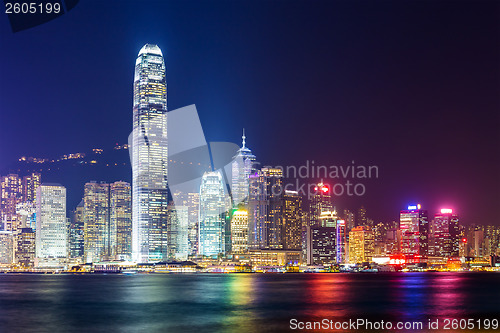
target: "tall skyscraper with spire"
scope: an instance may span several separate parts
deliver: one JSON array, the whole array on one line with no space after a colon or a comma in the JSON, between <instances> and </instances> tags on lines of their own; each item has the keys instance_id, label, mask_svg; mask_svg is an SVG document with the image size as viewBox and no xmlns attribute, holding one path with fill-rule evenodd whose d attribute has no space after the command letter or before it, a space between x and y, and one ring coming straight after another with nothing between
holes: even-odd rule
<instances>
[{"instance_id":1,"label":"tall skyscraper with spire","mask_svg":"<svg viewBox=\"0 0 500 333\"><path fill-rule=\"evenodd\" d=\"M246 145L246 138L244 129L243 128L242 143L242 147L238 150L236 155L233 159L232 166L232 190L233 204L236 208L240 204L248 204L249 188L249 177L255 170L256 157Z\"/></svg>"},{"instance_id":2,"label":"tall skyscraper with spire","mask_svg":"<svg viewBox=\"0 0 500 333\"><path fill-rule=\"evenodd\" d=\"M167 105L166 69L162 53L158 45L146 44L140 49L135 67L133 109L133 126L131 152L133 181L132 234L132 245L133 259L140 262L158 261L166 259L167 253L167 233L166 229L168 206L167 168L168 156L167 133L167 123L166 119Z\"/></svg>"}]
</instances>

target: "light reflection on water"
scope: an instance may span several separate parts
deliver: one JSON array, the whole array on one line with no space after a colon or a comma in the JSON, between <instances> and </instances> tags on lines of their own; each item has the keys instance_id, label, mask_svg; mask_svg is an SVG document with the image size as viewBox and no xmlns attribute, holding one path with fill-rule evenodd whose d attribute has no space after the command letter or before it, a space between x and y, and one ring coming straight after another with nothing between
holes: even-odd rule
<instances>
[{"instance_id":1,"label":"light reflection on water","mask_svg":"<svg viewBox=\"0 0 500 333\"><path fill-rule=\"evenodd\" d=\"M133 276L111 275L0 275L0 332L187 332L266 332L289 331L289 321L292 317L302 321L320 320L326 318L336 321L363 318L374 320L408 321L415 320L426 322L428 318L457 318L498 317L500 293L500 274L462 273L391 273L387 274L249 274L137 275Z\"/></svg>"}]
</instances>

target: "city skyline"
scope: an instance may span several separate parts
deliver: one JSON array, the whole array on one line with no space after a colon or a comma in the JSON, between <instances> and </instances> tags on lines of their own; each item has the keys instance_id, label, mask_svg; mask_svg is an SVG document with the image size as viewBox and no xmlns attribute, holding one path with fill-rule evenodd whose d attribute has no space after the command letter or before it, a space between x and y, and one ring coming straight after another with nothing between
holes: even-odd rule
<instances>
[{"instance_id":1,"label":"city skyline","mask_svg":"<svg viewBox=\"0 0 500 333\"><path fill-rule=\"evenodd\" d=\"M46 68L29 59L31 45L36 45L30 31L23 32L17 41L2 28L2 37L14 46L11 53L2 55L4 62L13 64L12 68L39 74L33 81L52 80L47 68L63 67L67 77L59 80L73 85L54 83L60 99L52 99L40 89L32 89L37 104L17 98L13 86L30 88L30 83L22 83L9 68L5 68L5 78L14 85L5 85L5 110L16 110L14 101L27 111L34 121L21 124L17 112L2 112L0 121L11 124L0 134L1 141L12 143L0 146L0 169L5 175L14 161L22 155L47 157L124 143L131 126L123 114L132 97L130 79L136 52L146 42L156 43L164 49L169 71L169 99L174 109L194 102L198 105L204 129L209 140L240 142L241 128L246 128L253 151L265 165L300 165L313 160L319 165L349 165L353 160L362 165L378 165L380 176L367 182L367 193L361 198L338 197L338 207L355 209L364 204L372 219L385 221L397 219L398 212L386 210L387 205L399 208L417 200L434 212L445 206L457 209L465 223L499 223L493 211L500 197L498 171L498 101L494 97L498 87L498 43L492 43L497 36L489 5L483 3L471 9L466 4L458 5L453 13L448 13L443 4L434 4L434 16L441 21L429 21L423 28L416 24L426 13L424 5L413 4L401 5L387 4L386 11L378 12L388 24L383 26L366 16L370 9L348 4L324 4L325 15L303 4L283 9L293 17L301 10L318 16L318 24L292 24L282 32L269 18L278 9L272 3L262 3L264 10L250 9L268 29L271 39L258 39L264 35L243 23L236 30L249 38L239 41L236 34L221 31L216 24L217 38L193 28L189 29L178 19L169 20L158 29L153 18L187 15L187 8L164 5L165 10L146 17L144 10L138 10L137 23L144 28L141 32L126 31L118 36L118 48L113 48L114 62L97 58L94 49L107 54L112 51L96 33L92 39L80 39L81 46L57 30L62 21L55 21L36 28L36 35L53 47L48 35L59 35L63 42L62 55L86 45L82 52L74 52L71 63L63 56L56 64L44 50L39 51L40 60L48 64ZM327 20L327 12L336 15L355 11L367 14L353 25L340 19L334 24ZM75 25L90 8L80 3L78 10L68 13ZM469 18L481 33L480 37L459 25L464 17ZM93 96L103 102L83 112L73 101L76 97L84 105L93 101ZM377 52L369 46L359 46L354 42L367 38L380 45ZM89 179L100 181L131 180L124 171L117 179L96 176ZM58 128L65 140L57 140L43 133ZM227 9L214 14L224 22L232 22ZM243 5L233 4L231 15L243 15ZM257 73L250 73L245 67L256 62L262 64ZM118 78L116 85L105 90L100 86L112 78ZM287 80L292 83L277 90L268 85ZM71 104L75 110L72 118L60 113ZM98 66L84 72L83 58ZM203 25L212 20L204 14L195 13ZM291 53L294 37L302 47ZM103 15L114 7L108 3L98 15ZM457 42L447 37L452 32L462 37ZM235 52L228 52L227 42L233 42ZM92 71L98 71L104 80L96 80ZM313 89L297 84L303 78ZM261 58L271 49L277 56ZM187 42L199 54L188 53ZM219 126L210 118L214 113L219 119ZM250 94L258 101L258 105L249 102ZM400 14L408 22L401 22L394 14ZM80 65L77 70L69 70L74 62ZM281 32L284 37L281 44L276 43ZM378 61L377 69L371 66L374 58ZM8 140L16 135L22 138L13 142ZM22 59L27 66L14 66ZM300 100L290 99L291 95L304 97ZM73 184L63 184L69 188L81 188ZM403 35L407 41L397 46ZM23 139L34 135L40 140ZM435 84L426 79L435 76ZM306 138L322 136L318 141ZM248 82L242 86L229 83ZM216 59L225 59L224 66ZM316 60L317 66L306 60ZM281 125L273 130L274 122Z\"/></svg>"}]
</instances>

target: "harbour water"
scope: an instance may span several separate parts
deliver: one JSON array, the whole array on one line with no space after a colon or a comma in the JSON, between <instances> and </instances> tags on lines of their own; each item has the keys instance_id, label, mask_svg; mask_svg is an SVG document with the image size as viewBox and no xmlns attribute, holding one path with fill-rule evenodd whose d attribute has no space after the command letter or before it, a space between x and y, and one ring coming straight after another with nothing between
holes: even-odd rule
<instances>
[{"instance_id":1,"label":"harbour water","mask_svg":"<svg viewBox=\"0 0 500 333\"><path fill-rule=\"evenodd\" d=\"M303 323L326 320L341 322L363 318L370 321L409 322L423 322L423 329L408 329L403 332L445 331L443 327L438 330L426 330L427 322L439 320L442 327L445 319L500 319L500 273L427 273L364 273L260 274L165 274L107 275L92 274L82 275L32 275L0 274L0 332L262 332L283 332L300 331L291 329L290 320ZM331 329L331 331L369 332L378 330ZM478 331L479 322L467 332Z\"/></svg>"}]
</instances>

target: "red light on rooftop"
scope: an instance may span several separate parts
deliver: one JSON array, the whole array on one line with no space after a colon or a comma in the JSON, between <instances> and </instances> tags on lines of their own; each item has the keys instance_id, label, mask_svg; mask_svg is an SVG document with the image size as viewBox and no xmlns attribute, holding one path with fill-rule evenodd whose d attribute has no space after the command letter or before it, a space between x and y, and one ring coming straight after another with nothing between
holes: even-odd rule
<instances>
[{"instance_id":1,"label":"red light on rooftop","mask_svg":"<svg viewBox=\"0 0 500 333\"><path fill-rule=\"evenodd\" d=\"M325 193L328 192L328 188L325 186L323 186L321 190Z\"/></svg>"},{"instance_id":2,"label":"red light on rooftop","mask_svg":"<svg viewBox=\"0 0 500 333\"><path fill-rule=\"evenodd\" d=\"M467 243L467 239L465 238L463 238L462 241L463 243Z\"/></svg>"}]
</instances>

